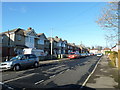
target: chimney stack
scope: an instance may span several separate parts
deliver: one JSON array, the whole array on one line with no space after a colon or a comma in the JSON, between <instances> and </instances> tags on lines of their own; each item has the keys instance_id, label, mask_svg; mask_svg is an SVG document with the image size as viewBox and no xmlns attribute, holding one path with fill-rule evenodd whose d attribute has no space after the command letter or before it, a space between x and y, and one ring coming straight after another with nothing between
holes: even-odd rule
<instances>
[{"instance_id":1,"label":"chimney stack","mask_svg":"<svg viewBox=\"0 0 120 90\"><path fill-rule=\"evenodd\" d=\"M31 30L33 28L29 27L28 30Z\"/></svg>"}]
</instances>

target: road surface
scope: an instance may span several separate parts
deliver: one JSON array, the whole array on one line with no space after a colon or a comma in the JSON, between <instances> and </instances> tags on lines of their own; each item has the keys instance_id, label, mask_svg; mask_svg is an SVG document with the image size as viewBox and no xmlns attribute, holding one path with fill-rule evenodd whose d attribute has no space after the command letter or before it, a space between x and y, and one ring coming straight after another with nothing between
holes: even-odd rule
<instances>
[{"instance_id":1,"label":"road surface","mask_svg":"<svg viewBox=\"0 0 120 90\"><path fill-rule=\"evenodd\" d=\"M93 69L95 65L99 59L99 57L95 56L91 56L87 57L78 59L66 60L65 60L58 62L56 62L49 64L42 65L37 68L32 68L26 69L19 71L4 71L1 76L2 80L3 83L8 85L13 88L21 88L25 90L27 88L52 88L67 87L69 88L80 87L83 83L89 74Z\"/></svg>"}]
</instances>

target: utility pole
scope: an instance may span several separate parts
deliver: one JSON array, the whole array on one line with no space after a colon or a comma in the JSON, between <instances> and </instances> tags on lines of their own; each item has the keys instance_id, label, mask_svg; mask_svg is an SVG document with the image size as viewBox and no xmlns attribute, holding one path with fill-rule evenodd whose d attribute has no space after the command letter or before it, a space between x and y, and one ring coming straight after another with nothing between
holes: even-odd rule
<instances>
[{"instance_id":1,"label":"utility pole","mask_svg":"<svg viewBox=\"0 0 120 90\"><path fill-rule=\"evenodd\" d=\"M52 31L53 27L51 30L51 59L52 61L53 49L52 51L53 47L53 41L52 37L53 37L52 33L54 33Z\"/></svg>"},{"instance_id":2,"label":"utility pole","mask_svg":"<svg viewBox=\"0 0 120 90\"><path fill-rule=\"evenodd\" d=\"M82 52L82 40L81 42L81 54Z\"/></svg>"},{"instance_id":3,"label":"utility pole","mask_svg":"<svg viewBox=\"0 0 120 90\"><path fill-rule=\"evenodd\" d=\"M8 56L7 60L11 59L10 58L10 34L8 29Z\"/></svg>"}]
</instances>

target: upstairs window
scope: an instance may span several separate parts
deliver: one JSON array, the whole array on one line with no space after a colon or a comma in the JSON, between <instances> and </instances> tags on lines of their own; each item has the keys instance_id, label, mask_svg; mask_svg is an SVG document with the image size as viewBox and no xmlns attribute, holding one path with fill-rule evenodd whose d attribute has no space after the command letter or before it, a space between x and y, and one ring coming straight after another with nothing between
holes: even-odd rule
<instances>
[{"instance_id":1,"label":"upstairs window","mask_svg":"<svg viewBox=\"0 0 120 90\"><path fill-rule=\"evenodd\" d=\"M59 42L59 46L61 46L61 42Z\"/></svg>"},{"instance_id":2,"label":"upstairs window","mask_svg":"<svg viewBox=\"0 0 120 90\"><path fill-rule=\"evenodd\" d=\"M34 38L32 37L28 38L30 39L30 43L34 43Z\"/></svg>"},{"instance_id":3,"label":"upstairs window","mask_svg":"<svg viewBox=\"0 0 120 90\"><path fill-rule=\"evenodd\" d=\"M17 39L20 40L21 40L21 35L18 35Z\"/></svg>"},{"instance_id":4,"label":"upstairs window","mask_svg":"<svg viewBox=\"0 0 120 90\"><path fill-rule=\"evenodd\" d=\"M38 44L40 44L44 45L44 40L40 40L42 39L38 40Z\"/></svg>"}]
</instances>

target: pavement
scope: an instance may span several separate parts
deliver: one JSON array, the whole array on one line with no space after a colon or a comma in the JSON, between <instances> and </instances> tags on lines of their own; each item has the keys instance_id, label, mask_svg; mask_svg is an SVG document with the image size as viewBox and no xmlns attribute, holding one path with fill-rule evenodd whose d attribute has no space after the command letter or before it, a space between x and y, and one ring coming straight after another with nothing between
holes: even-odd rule
<instances>
[{"instance_id":1,"label":"pavement","mask_svg":"<svg viewBox=\"0 0 120 90\"><path fill-rule=\"evenodd\" d=\"M97 90L120 90L120 88L118 88L117 78L115 81L115 77L118 77L118 72L117 68L110 67L108 63L111 61L107 59L107 56L102 56L98 64L96 69L90 77L85 85L85 87L89 87L94 89Z\"/></svg>"}]
</instances>

